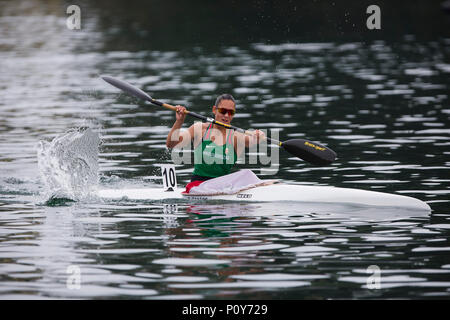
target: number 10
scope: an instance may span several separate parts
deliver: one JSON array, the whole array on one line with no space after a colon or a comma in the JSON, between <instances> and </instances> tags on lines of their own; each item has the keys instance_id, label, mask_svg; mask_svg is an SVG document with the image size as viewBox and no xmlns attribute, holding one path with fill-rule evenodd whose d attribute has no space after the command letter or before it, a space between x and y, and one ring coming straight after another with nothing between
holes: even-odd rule
<instances>
[{"instance_id":1,"label":"number 10","mask_svg":"<svg viewBox=\"0 0 450 320\"><path fill-rule=\"evenodd\" d=\"M171 188L171 190L175 190L177 186L176 176L175 169L174 165L161 165L162 175L163 185L164 187L168 192Z\"/></svg>"}]
</instances>

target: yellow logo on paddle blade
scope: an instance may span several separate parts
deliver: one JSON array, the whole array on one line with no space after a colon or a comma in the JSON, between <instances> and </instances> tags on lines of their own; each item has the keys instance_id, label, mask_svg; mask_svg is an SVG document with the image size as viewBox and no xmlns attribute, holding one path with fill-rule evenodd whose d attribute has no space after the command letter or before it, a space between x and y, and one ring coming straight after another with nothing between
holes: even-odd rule
<instances>
[{"instance_id":1,"label":"yellow logo on paddle blade","mask_svg":"<svg viewBox=\"0 0 450 320\"><path fill-rule=\"evenodd\" d=\"M321 147L307 141L305 141L305 145L306 145L320 151L324 151L326 149L323 147Z\"/></svg>"}]
</instances>

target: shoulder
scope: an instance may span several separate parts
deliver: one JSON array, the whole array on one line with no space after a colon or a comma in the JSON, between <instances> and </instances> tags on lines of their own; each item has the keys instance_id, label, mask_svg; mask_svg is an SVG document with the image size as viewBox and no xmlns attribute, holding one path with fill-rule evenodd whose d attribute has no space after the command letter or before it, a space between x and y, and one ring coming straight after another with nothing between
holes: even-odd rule
<instances>
[{"instance_id":1,"label":"shoulder","mask_svg":"<svg viewBox=\"0 0 450 320\"><path fill-rule=\"evenodd\" d=\"M196 122L190 126L188 130L190 131L192 135L202 133L204 133L206 129L207 129L210 124L208 123Z\"/></svg>"},{"instance_id":2,"label":"shoulder","mask_svg":"<svg viewBox=\"0 0 450 320\"><path fill-rule=\"evenodd\" d=\"M205 123L198 121L197 121L188 128L189 129L195 128L196 129L206 129L209 125L209 123Z\"/></svg>"}]
</instances>

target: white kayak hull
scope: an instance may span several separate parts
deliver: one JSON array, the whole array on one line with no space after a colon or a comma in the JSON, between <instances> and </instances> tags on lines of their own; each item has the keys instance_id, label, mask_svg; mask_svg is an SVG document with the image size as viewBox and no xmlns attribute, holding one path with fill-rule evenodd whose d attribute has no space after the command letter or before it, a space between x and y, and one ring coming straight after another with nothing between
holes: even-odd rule
<instances>
[{"instance_id":1,"label":"white kayak hull","mask_svg":"<svg viewBox=\"0 0 450 320\"><path fill-rule=\"evenodd\" d=\"M431 211L429 205L418 199L406 196L373 191L355 189L324 186L311 186L280 184L273 184L271 185L257 187L233 194L221 195L188 195L182 194L183 189L178 189L174 191L166 191L160 188L124 189L107 189L99 190L98 195L102 198L119 200L125 198L132 200L144 200L153 201L174 199L197 202L210 201L227 201L250 202L285 202L289 201L296 202L346 204L369 206L392 207Z\"/></svg>"}]
</instances>

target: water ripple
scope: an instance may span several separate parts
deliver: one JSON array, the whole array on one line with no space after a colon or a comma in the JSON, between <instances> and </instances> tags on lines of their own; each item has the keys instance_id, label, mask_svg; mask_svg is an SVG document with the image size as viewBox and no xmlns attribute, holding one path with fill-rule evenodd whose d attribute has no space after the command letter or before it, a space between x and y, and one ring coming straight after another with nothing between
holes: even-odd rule
<instances>
[{"instance_id":1,"label":"water ripple","mask_svg":"<svg viewBox=\"0 0 450 320\"><path fill-rule=\"evenodd\" d=\"M396 298L449 297L449 205L450 131L448 38L423 41L410 36L397 41L265 43L261 41L243 45L210 48L199 45L178 50L149 49L141 38L131 51L123 47L123 34L116 30L105 30L95 16L87 19L82 31L75 34L65 28L65 18L58 12L43 14L39 9L32 15L25 15L20 8L5 3L0 20L0 81L0 296L5 299L46 298L216 299L226 297L238 299L312 299ZM280 162L276 169L276 178L295 184L339 186L411 195L427 202L433 209L432 214L418 215L412 211L304 204L248 205L234 204L194 205L139 202L123 199L111 202L94 199L76 202L63 201L49 206L40 197L45 191L37 165L36 149L39 140L49 141L70 129L89 127L99 133L101 140L99 156L99 184L106 189L161 185L157 164L171 163L171 154L165 149L165 139L175 119L171 112L128 97L99 79L99 74L109 74L129 81L163 102L186 105L190 110L210 116L215 97L222 92L231 92L237 100L237 114L232 124L244 128L277 129L281 140L303 138L324 143L338 152L338 161L326 167L314 167L280 150ZM382 291L367 288L367 268L372 265L380 267ZM81 290L67 289L70 266L77 266L81 272ZM192 165L177 166L179 188L190 179ZM35 6L39 2L27 1L26 6Z\"/></svg>"}]
</instances>

